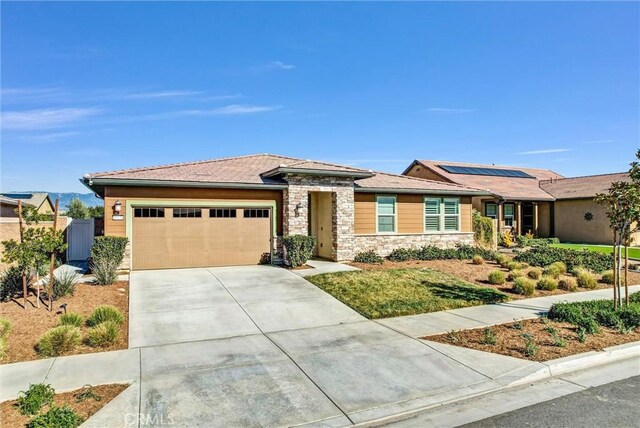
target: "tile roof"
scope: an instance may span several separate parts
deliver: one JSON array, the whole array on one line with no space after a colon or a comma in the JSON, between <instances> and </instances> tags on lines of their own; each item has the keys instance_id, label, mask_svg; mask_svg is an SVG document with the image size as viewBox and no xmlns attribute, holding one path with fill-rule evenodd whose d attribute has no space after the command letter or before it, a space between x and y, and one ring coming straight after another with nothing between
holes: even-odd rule
<instances>
[{"instance_id":1,"label":"tile roof","mask_svg":"<svg viewBox=\"0 0 640 428\"><path fill-rule=\"evenodd\" d=\"M358 176L373 177L356 180L356 188L364 190L369 189L399 189L434 191L452 191L477 193L481 191L460 185L378 172L374 173L368 170L358 168L319 161L307 160L271 154L257 154L251 155L139 168L88 174L84 176L84 181L107 179L166 181L223 184L267 185L272 184L287 185L282 179L276 176L272 176L268 173L279 168L336 172L346 174L353 173Z\"/></svg>"},{"instance_id":2,"label":"tile roof","mask_svg":"<svg viewBox=\"0 0 640 428\"><path fill-rule=\"evenodd\" d=\"M0 195L0 204L6 205L17 206L18 204L18 200L13 198L2 195ZM25 204L30 205L32 205L25 202L24 201Z\"/></svg>"},{"instance_id":3,"label":"tile roof","mask_svg":"<svg viewBox=\"0 0 640 428\"><path fill-rule=\"evenodd\" d=\"M411 166L418 164L434 172L446 180L473 188L485 190L489 192L500 196L504 199L550 201L555 199L539 187L539 181L552 179L563 178L563 176L548 169L528 168L509 166L480 164L429 160L416 160ZM526 178L461 174L453 174L444 170L440 165L445 165L482 168L503 169L515 169L524 172L536 178ZM411 167L404 172L406 173Z\"/></svg>"},{"instance_id":4,"label":"tile roof","mask_svg":"<svg viewBox=\"0 0 640 428\"><path fill-rule=\"evenodd\" d=\"M598 193L603 193L608 191L613 181L632 181L627 173L613 173L607 174L566 178L544 181L539 184L541 188L558 199L590 198L595 196Z\"/></svg>"}]
</instances>

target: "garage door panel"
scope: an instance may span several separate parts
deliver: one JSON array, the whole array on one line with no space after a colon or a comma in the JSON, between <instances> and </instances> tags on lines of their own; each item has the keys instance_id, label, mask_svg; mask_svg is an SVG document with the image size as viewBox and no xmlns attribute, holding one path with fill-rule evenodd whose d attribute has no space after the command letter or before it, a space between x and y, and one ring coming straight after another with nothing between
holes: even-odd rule
<instances>
[{"instance_id":1,"label":"garage door panel","mask_svg":"<svg viewBox=\"0 0 640 428\"><path fill-rule=\"evenodd\" d=\"M265 253L269 253L271 244L271 221L270 216L262 218L244 218L243 209L236 209L237 217L217 217L209 218L209 209L202 209L202 217L173 217L171 208L165 208L165 218L133 217L133 269L144 269L194 267L258 264Z\"/></svg>"}]
</instances>

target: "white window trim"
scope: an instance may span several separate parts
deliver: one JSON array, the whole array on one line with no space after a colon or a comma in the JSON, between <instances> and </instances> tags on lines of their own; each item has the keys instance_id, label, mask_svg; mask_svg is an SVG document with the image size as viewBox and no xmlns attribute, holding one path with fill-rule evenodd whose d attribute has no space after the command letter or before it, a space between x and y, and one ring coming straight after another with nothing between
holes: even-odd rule
<instances>
[{"instance_id":1,"label":"white window trim","mask_svg":"<svg viewBox=\"0 0 640 428\"><path fill-rule=\"evenodd\" d=\"M376 205L376 216L375 220L376 228L376 234L383 234L387 235L392 234L397 234L398 228L398 220L397 199L397 195L376 195L375 201ZM394 215L393 213L394 221L394 231L390 232L385 231L381 232L379 230L379 223L378 202L379 198L389 198L394 200ZM383 215L388 216L388 213Z\"/></svg>"},{"instance_id":2,"label":"white window trim","mask_svg":"<svg viewBox=\"0 0 640 428\"><path fill-rule=\"evenodd\" d=\"M443 203L442 198L438 197L427 197L429 196L423 198L423 232L426 234L442 234L444 225L443 224ZM439 213L437 215L430 215L429 217L438 217L438 231L426 230L426 220L427 216L426 211L426 202L429 200L437 200L439 204Z\"/></svg>"},{"instance_id":3,"label":"white window trim","mask_svg":"<svg viewBox=\"0 0 640 428\"><path fill-rule=\"evenodd\" d=\"M423 233L428 234L439 234L456 233L461 231L461 198L447 198L439 197L425 196L423 199ZM426 200L439 200L439 212L438 217L439 231L428 231L426 228L426 220L427 216L426 211ZM456 230L445 230L445 218L457 216L457 226ZM457 214L445 214L445 201L455 201L457 204ZM428 217L436 217L435 215L431 215Z\"/></svg>"}]
</instances>

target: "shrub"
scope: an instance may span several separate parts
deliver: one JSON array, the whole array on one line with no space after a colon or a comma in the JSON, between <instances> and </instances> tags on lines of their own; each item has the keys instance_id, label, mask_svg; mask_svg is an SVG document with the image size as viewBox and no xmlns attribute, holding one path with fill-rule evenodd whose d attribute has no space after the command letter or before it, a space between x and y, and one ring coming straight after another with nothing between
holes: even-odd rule
<instances>
[{"instance_id":1,"label":"shrub","mask_svg":"<svg viewBox=\"0 0 640 428\"><path fill-rule=\"evenodd\" d=\"M540 279L543 273L543 269L539 267L535 267L531 269L527 274L528 277L535 280Z\"/></svg>"},{"instance_id":2,"label":"shrub","mask_svg":"<svg viewBox=\"0 0 640 428\"><path fill-rule=\"evenodd\" d=\"M596 272L600 272L613 268L613 255L585 250L577 250L544 246L539 246L517 254L514 259L517 261L526 262L533 266L546 266L559 261L564 263L569 270L573 270L575 267L582 266Z\"/></svg>"},{"instance_id":3,"label":"shrub","mask_svg":"<svg viewBox=\"0 0 640 428\"><path fill-rule=\"evenodd\" d=\"M535 281L524 277L520 277L515 280L513 288L514 292L522 295L529 296L533 295L535 291L536 285Z\"/></svg>"},{"instance_id":4,"label":"shrub","mask_svg":"<svg viewBox=\"0 0 640 428\"><path fill-rule=\"evenodd\" d=\"M559 288L568 291L572 292L577 290L578 286L577 282L575 278L567 277L569 278L564 278L560 280L558 284Z\"/></svg>"},{"instance_id":5,"label":"shrub","mask_svg":"<svg viewBox=\"0 0 640 428\"><path fill-rule=\"evenodd\" d=\"M121 264L124 258L126 246L128 242L127 237L113 236L100 236L95 238L92 246L90 252L91 259L95 262L98 260L111 260L118 266Z\"/></svg>"},{"instance_id":6,"label":"shrub","mask_svg":"<svg viewBox=\"0 0 640 428\"><path fill-rule=\"evenodd\" d=\"M521 270L515 270L513 271L512 271L508 274L507 279L509 281L514 281L518 278L522 277L525 275L523 271Z\"/></svg>"},{"instance_id":7,"label":"shrub","mask_svg":"<svg viewBox=\"0 0 640 428\"><path fill-rule=\"evenodd\" d=\"M80 328L70 325L60 325L49 330L41 336L37 345L37 349L38 353L46 357L51 357L58 356L67 352L71 351L80 344L81 339Z\"/></svg>"},{"instance_id":8,"label":"shrub","mask_svg":"<svg viewBox=\"0 0 640 428\"><path fill-rule=\"evenodd\" d=\"M507 268L511 271L516 270L520 270L525 268L529 266L525 263L512 261L507 264Z\"/></svg>"},{"instance_id":9,"label":"shrub","mask_svg":"<svg viewBox=\"0 0 640 428\"><path fill-rule=\"evenodd\" d=\"M496 271L493 271L489 274L488 279L489 283L495 285L501 285L505 283L506 281L504 272L498 270L494 270Z\"/></svg>"},{"instance_id":10,"label":"shrub","mask_svg":"<svg viewBox=\"0 0 640 428\"><path fill-rule=\"evenodd\" d=\"M558 282L554 278L547 276L543 276L537 283L537 288L548 291L552 291L557 289L558 287Z\"/></svg>"},{"instance_id":11,"label":"shrub","mask_svg":"<svg viewBox=\"0 0 640 428\"><path fill-rule=\"evenodd\" d=\"M100 285L110 285L114 283L117 279L117 271L119 264L115 260L103 259L93 259L90 264L90 268L95 278L96 283Z\"/></svg>"},{"instance_id":12,"label":"shrub","mask_svg":"<svg viewBox=\"0 0 640 428\"><path fill-rule=\"evenodd\" d=\"M535 340L532 335L531 335L527 333L523 333L522 336L525 342L524 354L529 357L533 357L537 354L538 350L538 346L535 344Z\"/></svg>"},{"instance_id":13,"label":"shrub","mask_svg":"<svg viewBox=\"0 0 640 428\"><path fill-rule=\"evenodd\" d=\"M289 265L294 268L304 265L312 256L316 243L315 237L303 235L289 235L283 237L283 244L286 251L286 259Z\"/></svg>"},{"instance_id":14,"label":"shrub","mask_svg":"<svg viewBox=\"0 0 640 428\"><path fill-rule=\"evenodd\" d=\"M614 284L614 272L613 270L610 270L603 272L602 277L602 279L601 279L603 283L611 285Z\"/></svg>"},{"instance_id":15,"label":"shrub","mask_svg":"<svg viewBox=\"0 0 640 428\"><path fill-rule=\"evenodd\" d=\"M8 319L4 318L0 318L0 338L6 339L7 338L12 326L11 327L11 323Z\"/></svg>"},{"instance_id":16,"label":"shrub","mask_svg":"<svg viewBox=\"0 0 640 428\"><path fill-rule=\"evenodd\" d=\"M22 296L23 291L22 282L22 272L20 268L16 266L10 266L0 275L0 301L7 301ZM34 279L32 274L27 274L27 286L29 287L32 283Z\"/></svg>"},{"instance_id":17,"label":"shrub","mask_svg":"<svg viewBox=\"0 0 640 428\"><path fill-rule=\"evenodd\" d=\"M403 248L398 248L393 250L387 257L390 261L399 262L412 260L416 260L417 258L416 250Z\"/></svg>"},{"instance_id":18,"label":"shrub","mask_svg":"<svg viewBox=\"0 0 640 428\"><path fill-rule=\"evenodd\" d=\"M497 340L496 339L496 335L492 328L487 326L484 330L484 338L483 340L484 344L491 345L495 345Z\"/></svg>"},{"instance_id":19,"label":"shrub","mask_svg":"<svg viewBox=\"0 0 640 428\"><path fill-rule=\"evenodd\" d=\"M119 327L117 323L113 321L105 321L91 328L87 334L87 342L90 346L97 347L103 347L108 346L116 342L119 336Z\"/></svg>"},{"instance_id":20,"label":"shrub","mask_svg":"<svg viewBox=\"0 0 640 428\"><path fill-rule=\"evenodd\" d=\"M82 417L69 407L65 405L61 407L53 406L45 413L34 418L27 424L27 428L77 428L83 421Z\"/></svg>"},{"instance_id":21,"label":"shrub","mask_svg":"<svg viewBox=\"0 0 640 428\"><path fill-rule=\"evenodd\" d=\"M19 396L16 401L16 405L19 411L22 415L35 415L41 410L43 406L53 403L55 392L51 385L39 383L40 384L30 384L30 385L27 391L21 391Z\"/></svg>"},{"instance_id":22,"label":"shrub","mask_svg":"<svg viewBox=\"0 0 640 428\"><path fill-rule=\"evenodd\" d=\"M502 265L503 263L507 263L508 259L505 255L501 254L497 254L494 259L498 264Z\"/></svg>"},{"instance_id":23,"label":"shrub","mask_svg":"<svg viewBox=\"0 0 640 428\"><path fill-rule=\"evenodd\" d=\"M476 265L480 265L484 264L484 258L482 258L482 256L477 255L472 258L472 263Z\"/></svg>"},{"instance_id":24,"label":"shrub","mask_svg":"<svg viewBox=\"0 0 640 428\"><path fill-rule=\"evenodd\" d=\"M506 231L500 235L500 245L501 245L508 248L512 246L513 246L514 240L513 234L509 231Z\"/></svg>"},{"instance_id":25,"label":"shrub","mask_svg":"<svg viewBox=\"0 0 640 428\"><path fill-rule=\"evenodd\" d=\"M59 319L58 325L69 325L77 327L81 327L83 325L84 321L83 317L80 314L71 312L66 314L61 315Z\"/></svg>"},{"instance_id":26,"label":"shrub","mask_svg":"<svg viewBox=\"0 0 640 428\"><path fill-rule=\"evenodd\" d=\"M590 289L596 288L597 284L597 280L594 274L583 270L578 273L576 277L577 283L579 287Z\"/></svg>"},{"instance_id":27,"label":"shrub","mask_svg":"<svg viewBox=\"0 0 640 428\"><path fill-rule=\"evenodd\" d=\"M561 273L560 269L556 266L552 265L550 265L544 269L543 274L545 276L556 279L560 277Z\"/></svg>"},{"instance_id":28,"label":"shrub","mask_svg":"<svg viewBox=\"0 0 640 428\"><path fill-rule=\"evenodd\" d=\"M7 343L7 339L0 337L0 360L4 359L4 358L6 355L7 350L8 346Z\"/></svg>"},{"instance_id":29,"label":"shrub","mask_svg":"<svg viewBox=\"0 0 640 428\"><path fill-rule=\"evenodd\" d=\"M354 262L372 264L382 264L384 259L380 256L373 250L368 251L360 252L356 254L354 258Z\"/></svg>"},{"instance_id":30,"label":"shrub","mask_svg":"<svg viewBox=\"0 0 640 428\"><path fill-rule=\"evenodd\" d=\"M516 237L516 241L520 247L534 246L547 246L553 244L560 243L560 240L557 238L534 238L528 234L526 235L520 235Z\"/></svg>"},{"instance_id":31,"label":"shrub","mask_svg":"<svg viewBox=\"0 0 640 428\"><path fill-rule=\"evenodd\" d=\"M559 271L560 271L561 276L562 275L566 274L568 270L566 265L565 263L561 261L557 261L548 266L552 266Z\"/></svg>"},{"instance_id":32,"label":"shrub","mask_svg":"<svg viewBox=\"0 0 640 428\"><path fill-rule=\"evenodd\" d=\"M71 269L61 269L54 275L53 292L53 299L56 300L62 297L74 295L76 283L77 284L81 276ZM48 285L49 277L45 277L45 287L47 283Z\"/></svg>"},{"instance_id":33,"label":"shrub","mask_svg":"<svg viewBox=\"0 0 640 428\"><path fill-rule=\"evenodd\" d=\"M98 325L102 323L111 321L119 325L124 322L124 314L116 308L112 306L108 305L102 305L93 310L87 320L87 324L93 327Z\"/></svg>"},{"instance_id":34,"label":"shrub","mask_svg":"<svg viewBox=\"0 0 640 428\"><path fill-rule=\"evenodd\" d=\"M549 312L549 318L559 321L568 322L585 329L587 333L597 332L600 326L619 329L621 327L627 329L632 329L640 327L640 304L635 302L619 308L614 308L614 303L610 300L593 300L591 301L564 303L557 303L552 306Z\"/></svg>"},{"instance_id":35,"label":"shrub","mask_svg":"<svg viewBox=\"0 0 640 428\"><path fill-rule=\"evenodd\" d=\"M487 246L493 246L494 224L493 220L491 218L482 216L477 210L473 210L472 217L473 222L472 227L474 234L474 239L477 244Z\"/></svg>"}]
</instances>

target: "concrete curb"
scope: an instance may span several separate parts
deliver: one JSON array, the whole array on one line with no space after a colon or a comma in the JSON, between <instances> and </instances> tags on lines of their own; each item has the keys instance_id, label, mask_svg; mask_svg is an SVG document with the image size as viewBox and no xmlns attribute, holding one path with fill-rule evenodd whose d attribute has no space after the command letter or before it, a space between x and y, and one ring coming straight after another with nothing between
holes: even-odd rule
<instances>
[{"instance_id":1,"label":"concrete curb","mask_svg":"<svg viewBox=\"0 0 640 428\"><path fill-rule=\"evenodd\" d=\"M480 391L461 397L442 401L380 418L354 424L355 427L362 427L381 426L393 422L397 422L438 407L456 403L531 383L553 378L557 376L593 367L612 363L640 356L640 341L606 348L599 352L593 351L540 363L545 367L537 368L533 365L518 371L531 372L511 382L502 383L499 378L494 380L499 386ZM515 373L509 373L508 377L513 378Z\"/></svg>"}]
</instances>

